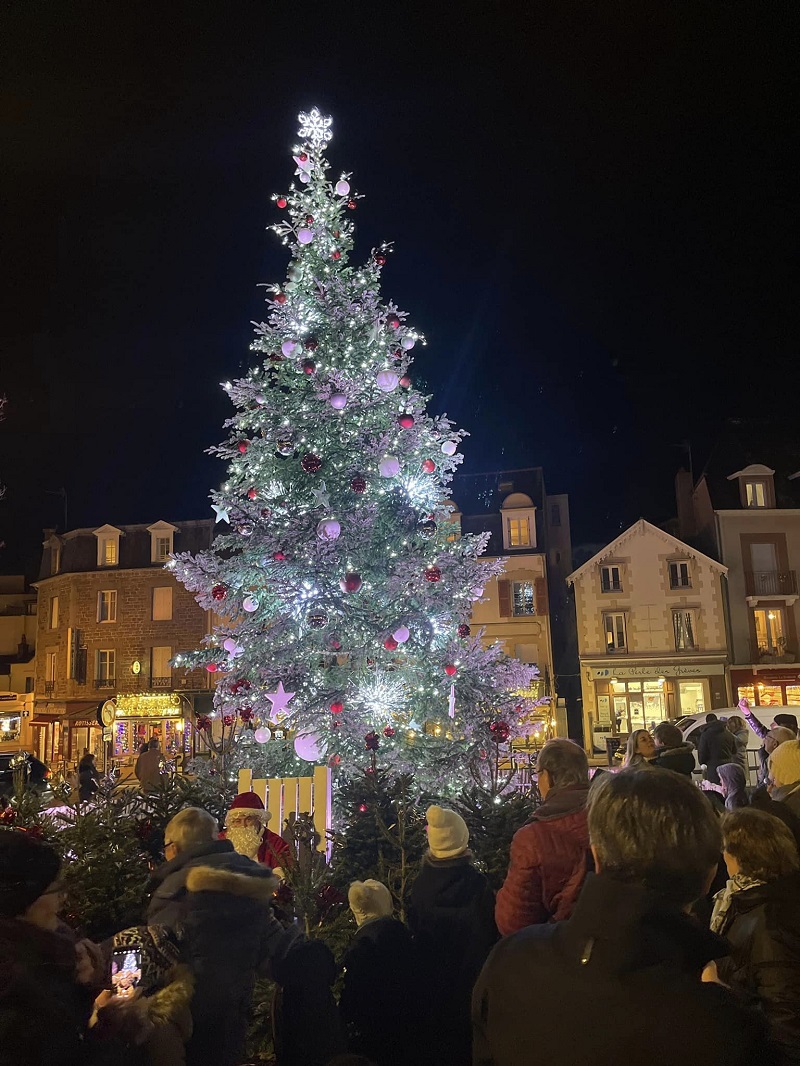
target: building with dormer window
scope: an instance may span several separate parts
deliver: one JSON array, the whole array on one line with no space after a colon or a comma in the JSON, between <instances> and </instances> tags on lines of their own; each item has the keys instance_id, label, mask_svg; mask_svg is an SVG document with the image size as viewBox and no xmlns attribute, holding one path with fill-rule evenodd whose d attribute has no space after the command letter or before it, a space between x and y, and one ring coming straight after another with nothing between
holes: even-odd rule
<instances>
[{"instance_id":1,"label":"building with dormer window","mask_svg":"<svg viewBox=\"0 0 800 1066\"><path fill-rule=\"evenodd\" d=\"M581 677L585 745L591 757L606 753L606 738L625 737L635 729L650 728L663 720L711 711L728 703L726 677L727 653L722 580L726 567L642 518L566 578L574 589Z\"/></svg>"},{"instance_id":2,"label":"building with dormer window","mask_svg":"<svg viewBox=\"0 0 800 1066\"><path fill-rule=\"evenodd\" d=\"M210 693L209 675L204 671L189 672L172 668L170 662L179 651L199 646L211 627L211 617L165 566L174 552L203 550L212 544L214 521L200 520L78 529L62 534L46 529L39 577L36 639L39 648L34 686L34 713L26 724L25 746L54 769L72 766L86 748L95 753L101 766L112 760L124 770L132 765L141 743L157 735L168 757L191 753L195 703ZM104 732L101 722L103 706L116 717Z\"/></svg>"}]
</instances>

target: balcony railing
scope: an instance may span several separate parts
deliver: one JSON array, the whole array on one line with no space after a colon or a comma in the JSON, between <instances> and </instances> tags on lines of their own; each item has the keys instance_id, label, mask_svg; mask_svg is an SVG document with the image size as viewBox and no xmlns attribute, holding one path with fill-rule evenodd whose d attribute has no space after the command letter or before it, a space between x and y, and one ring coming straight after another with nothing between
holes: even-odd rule
<instances>
[{"instance_id":1,"label":"balcony railing","mask_svg":"<svg viewBox=\"0 0 800 1066\"><path fill-rule=\"evenodd\" d=\"M796 572L792 570L776 571L745 571L746 594L750 596L789 596L798 594Z\"/></svg>"},{"instance_id":2,"label":"balcony railing","mask_svg":"<svg viewBox=\"0 0 800 1066\"><path fill-rule=\"evenodd\" d=\"M100 690L112 690L116 688L117 682L116 678L96 678L94 684L95 689Z\"/></svg>"},{"instance_id":3,"label":"balcony railing","mask_svg":"<svg viewBox=\"0 0 800 1066\"><path fill-rule=\"evenodd\" d=\"M783 662L794 663L798 661L798 656L793 647L787 647L785 640L777 640L772 642L758 641L751 644L751 663L768 663Z\"/></svg>"},{"instance_id":4,"label":"balcony railing","mask_svg":"<svg viewBox=\"0 0 800 1066\"><path fill-rule=\"evenodd\" d=\"M51 696L55 689L56 683L54 680L44 681L44 692L45 696Z\"/></svg>"},{"instance_id":5,"label":"balcony railing","mask_svg":"<svg viewBox=\"0 0 800 1066\"><path fill-rule=\"evenodd\" d=\"M151 676L151 688L154 690L170 690L172 687L172 680L171 676Z\"/></svg>"}]
</instances>

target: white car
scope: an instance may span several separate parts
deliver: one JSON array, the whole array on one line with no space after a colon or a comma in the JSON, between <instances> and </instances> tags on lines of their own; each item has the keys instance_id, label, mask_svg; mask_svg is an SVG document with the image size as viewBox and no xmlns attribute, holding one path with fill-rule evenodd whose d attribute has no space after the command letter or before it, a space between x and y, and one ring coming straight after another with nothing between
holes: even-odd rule
<instances>
[{"instance_id":1,"label":"white car","mask_svg":"<svg viewBox=\"0 0 800 1066\"><path fill-rule=\"evenodd\" d=\"M701 771L697 756L697 749L702 728L706 725L706 713L693 716L688 716L677 720L675 724L681 731L684 740L693 744L695 748L696 773L700 775ZM760 768L760 758L758 753L763 741L748 727L747 761L748 775L748 783L754 787L757 783L758 772ZM788 713L800 718L800 707L794 706L751 707L752 714L768 729L774 721L776 714ZM735 716L744 717L738 707L718 709L713 712L722 720Z\"/></svg>"}]
</instances>

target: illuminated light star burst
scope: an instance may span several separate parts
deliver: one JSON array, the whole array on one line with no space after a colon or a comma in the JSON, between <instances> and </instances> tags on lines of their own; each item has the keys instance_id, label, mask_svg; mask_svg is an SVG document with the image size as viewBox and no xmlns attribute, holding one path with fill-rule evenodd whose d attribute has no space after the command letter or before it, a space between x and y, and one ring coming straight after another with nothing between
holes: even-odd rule
<instances>
[{"instance_id":1,"label":"illuminated light star burst","mask_svg":"<svg viewBox=\"0 0 800 1066\"><path fill-rule=\"evenodd\" d=\"M297 134L301 139L311 144L315 150L322 150L332 138L332 118L323 116L316 106L309 113L301 112L298 116L298 120L301 124Z\"/></svg>"},{"instance_id":2,"label":"illuminated light star burst","mask_svg":"<svg viewBox=\"0 0 800 1066\"><path fill-rule=\"evenodd\" d=\"M359 686L357 697L359 702L366 709L378 715L387 715L398 712L406 702L406 690L403 681L398 677L379 672L374 677L362 682Z\"/></svg>"}]
</instances>

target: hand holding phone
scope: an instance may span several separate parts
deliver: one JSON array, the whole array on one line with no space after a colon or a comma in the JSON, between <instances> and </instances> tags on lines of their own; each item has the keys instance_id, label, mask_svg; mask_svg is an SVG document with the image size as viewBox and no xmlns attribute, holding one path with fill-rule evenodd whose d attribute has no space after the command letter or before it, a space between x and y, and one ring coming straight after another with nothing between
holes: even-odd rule
<instances>
[{"instance_id":1,"label":"hand holding phone","mask_svg":"<svg viewBox=\"0 0 800 1066\"><path fill-rule=\"evenodd\" d=\"M142 977L141 964L141 953L139 949L123 948L113 950L111 962L111 979L112 989L115 995L120 998L130 998L134 995Z\"/></svg>"}]
</instances>

